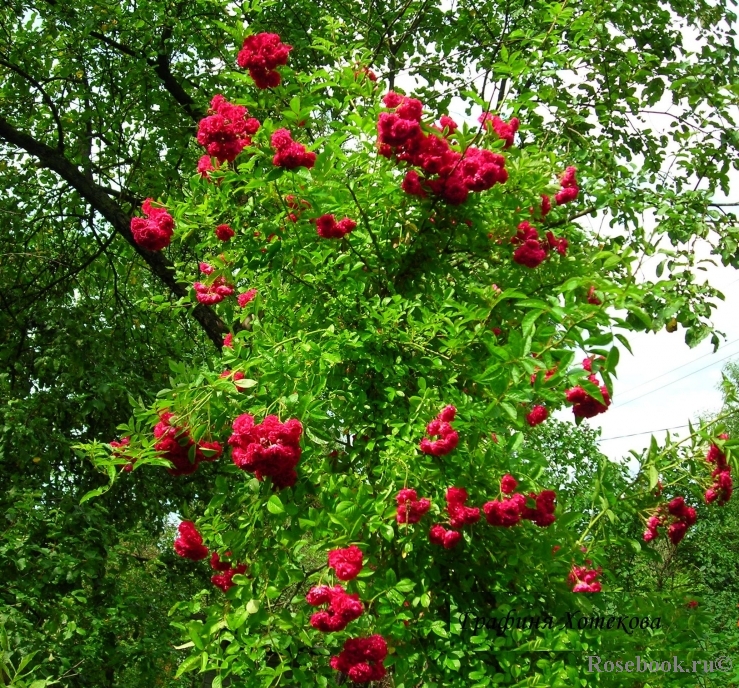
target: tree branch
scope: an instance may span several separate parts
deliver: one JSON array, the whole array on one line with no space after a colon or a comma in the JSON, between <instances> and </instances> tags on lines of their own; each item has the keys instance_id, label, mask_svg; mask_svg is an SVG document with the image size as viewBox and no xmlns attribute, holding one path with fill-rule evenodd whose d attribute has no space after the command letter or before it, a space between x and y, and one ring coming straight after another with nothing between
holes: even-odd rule
<instances>
[{"instance_id":1,"label":"tree branch","mask_svg":"<svg viewBox=\"0 0 739 688\"><path fill-rule=\"evenodd\" d=\"M156 276L178 297L185 297L189 294L187 288L176 281L173 267L161 253L147 250L137 245L130 230L130 218L115 201L110 198L106 190L86 178L84 174L64 156L51 147L16 129L4 118L0 116L0 138L34 156L47 168L55 172L68 183L103 217L111 224L115 231L123 237L145 261ZM223 337L229 330L226 325L211 308L199 303L192 311L193 316L203 328L208 336L220 350Z\"/></svg>"}]
</instances>

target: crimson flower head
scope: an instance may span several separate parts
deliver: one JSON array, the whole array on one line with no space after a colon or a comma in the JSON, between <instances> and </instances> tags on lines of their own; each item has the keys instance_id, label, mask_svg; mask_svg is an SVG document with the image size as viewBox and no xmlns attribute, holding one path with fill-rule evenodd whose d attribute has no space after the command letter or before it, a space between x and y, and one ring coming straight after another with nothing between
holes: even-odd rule
<instances>
[{"instance_id":1,"label":"crimson flower head","mask_svg":"<svg viewBox=\"0 0 739 688\"><path fill-rule=\"evenodd\" d=\"M219 562L217 569L221 573L215 574L211 577L211 582L225 593L234 585L233 578L236 574L243 574L246 572L247 568L246 564L238 564L235 568L224 562Z\"/></svg>"},{"instance_id":2,"label":"crimson flower head","mask_svg":"<svg viewBox=\"0 0 739 688\"><path fill-rule=\"evenodd\" d=\"M317 233L320 237L328 239L334 238L341 239L356 228L356 222L347 217L337 222L333 214L325 214L315 220L316 223Z\"/></svg>"},{"instance_id":3,"label":"crimson flower head","mask_svg":"<svg viewBox=\"0 0 739 688\"><path fill-rule=\"evenodd\" d=\"M204 559L208 556L208 548L203 545L203 540L195 525L192 521L182 521L178 527L178 536L174 541L174 549L179 556L196 561Z\"/></svg>"},{"instance_id":4,"label":"crimson flower head","mask_svg":"<svg viewBox=\"0 0 739 688\"><path fill-rule=\"evenodd\" d=\"M548 410L542 405L535 405L532 409L526 416L527 423L532 427L539 425L547 419L549 414Z\"/></svg>"},{"instance_id":5,"label":"crimson flower head","mask_svg":"<svg viewBox=\"0 0 739 688\"><path fill-rule=\"evenodd\" d=\"M432 526L429 532L429 539L432 544L442 546L446 549L452 549L458 544L462 537L460 531L448 530L441 525L437 524Z\"/></svg>"},{"instance_id":6,"label":"crimson flower head","mask_svg":"<svg viewBox=\"0 0 739 688\"><path fill-rule=\"evenodd\" d=\"M443 115L440 119L439 125L441 129L448 129L449 133L454 133L458 127L456 121L447 115Z\"/></svg>"},{"instance_id":7,"label":"crimson flower head","mask_svg":"<svg viewBox=\"0 0 739 688\"><path fill-rule=\"evenodd\" d=\"M290 131L284 128L276 130L272 135L271 140L271 145L276 152L273 158L273 164L278 167L282 167L286 169L295 169L301 167L312 168L316 160L316 153L307 151L306 147L302 144L293 140Z\"/></svg>"},{"instance_id":8,"label":"crimson flower head","mask_svg":"<svg viewBox=\"0 0 739 688\"><path fill-rule=\"evenodd\" d=\"M439 437L439 439L433 441L427 438L422 439L420 443L420 448L422 452L435 456L443 456L449 453L458 445L459 437L457 432L452 428L450 423L454 420L456 410L455 406L447 405L432 422L427 425L426 432L429 437Z\"/></svg>"},{"instance_id":9,"label":"crimson flower head","mask_svg":"<svg viewBox=\"0 0 739 688\"><path fill-rule=\"evenodd\" d=\"M202 155L199 160L197 167L197 171L203 179L210 179L210 172L214 171L214 166L213 166L211 157L208 155Z\"/></svg>"},{"instance_id":10,"label":"crimson flower head","mask_svg":"<svg viewBox=\"0 0 739 688\"><path fill-rule=\"evenodd\" d=\"M477 522L480 517L480 508L464 506L469 496L464 488L451 487L446 491L447 511L450 517L450 525L454 528L460 528L466 525L471 525Z\"/></svg>"},{"instance_id":11,"label":"crimson flower head","mask_svg":"<svg viewBox=\"0 0 739 688\"><path fill-rule=\"evenodd\" d=\"M421 198L426 197L427 194L423 187L419 174L414 170L407 171L401 186L402 190L406 193L410 195L421 197Z\"/></svg>"},{"instance_id":12,"label":"crimson flower head","mask_svg":"<svg viewBox=\"0 0 739 688\"><path fill-rule=\"evenodd\" d=\"M514 494L509 498L504 498L501 500L493 500L488 502L483 505L483 510L487 521L491 526L512 527L521 521L523 511L526 507L526 501L524 496L520 494Z\"/></svg>"},{"instance_id":13,"label":"crimson flower head","mask_svg":"<svg viewBox=\"0 0 739 688\"><path fill-rule=\"evenodd\" d=\"M251 141L251 137L258 131L260 124L256 119L247 117L248 113L246 108L228 102L223 95L217 94L211 101L209 114L199 122L197 140L200 145L204 146L209 156L215 157L219 163L232 162Z\"/></svg>"},{"instance_id":14,"label":"crimson flower head","mask_svg":"<svg viewBox=\"0 0 739 688\"><path fill-rule=\"evenodd\" d=\"M608 391L605 385L600 385L599 388L605 403L602 403L587 393L582 387L578 386L565 390L566 400L573 404L573 412L575 417L590 418L606 411L610 405L611 401ZM590 375L588 379L593 384L598 385L598 378L594 375Z\"/></svg>"},{"instance_id":15,"label":"crimson flower head","mask_svg":"<svg viewBox=\"0 0 739 688\"><path fill-rule=\"evenodd\" d=\"M500 483L500 487L501 491L505 494L510 494L514 492L518 485L517 480L513 476L509 474L505 474L502 478Z\"/></svg>"},{"instance_id":16,"label":"crimson flower head","mask_svg":"<svg viewBox=\"0 0 739 688\"><path fill-rule=\"evenodd\" d=\"M221 241L226 242L230 240L235 234L234 230L227 224L220 224L215 229L215 234L217 238Z\"/></svg>"},{"instance_id":17,"label":"crimson flower head","mask_svg":"<svg viewBox=\"0 0 739 688\"><path fill-rule=\"evenodd\" d=\"M230 333L224 337L223 344L224 347L232 349L234 348L233 341L233 335L234 334Z\"/></svg>"},{"instance_id":18,"label":"crimson flower head","mask_svg":"<svg viewBox=\"0 0 739 688\"><path fill-rule=\"evenodd\" d=\"M546 259L548 246L540 240L538 232L527 220L519 224L517 234L511 238L511 243L517 246L513 254L513 261L519 264L532 269L537 267Z\"/></svg>"},{"instance_id":19,"label":"crimson flower head","mask_svg":"<svg viewBox=\"0 0 739 688\"><path fill-rule=\"evenodd\" d=\"M579 189L576 178L576 168L571 166L566 169L560 180L561 189L555 196L555 202L560 205L576 200L579 192Z\"/></svg>"},{"instance_id":20,"label":"crimson flower head","mask_svg":"<svg viewBox=\"0 0 739 688\"><path fill-rule=\"evenodd\" d=\"M174 228L174 220L165 208L152 206L153 198L147 198L142 205L142 211L146 218L136 217L131 219L130 228L136 244L150 251L159 251L166 247L170 244Z\"/></svg>"},{"instance_id":21,"label":"crimson flower head","mask_svg":"<svg viewBox=\"0 0 739 688\"><path fill-rule=\"evenodd\" d=\"M247 291L242 293L238 295L237 300L239 306L243 308L254 299L258 292L257 290L252 288Z\"/></svg>"},{"instance_id":22,"label":"crimson flower head","mask_svg":"<svg viewBox=\"0 0 739 688\"><path fill-rule=\"evenodd\" d=\"M189 475L196 471L199 463L214 461L222 454L222 448L219 442L203 442L195 443L186 429L172 424L173 413L167 411L160 413L160 420L154 428L153 432L156 442L153 448L172 463L172 468L168 469L169 474L176 476ZM195 446L194 459L190 459L190 449Z\"/></svg>"},{"instance_id":23,"label":"crimson flower head","mask_svg":"<svg viewBox=\"0 0 739 688\"><path fill-rule=\"evenodd\" d=\"M395 520L399 523L417 523L421 518L425 514L429 511L431 504L430 500L425 498L418 499L416 490L407 488L399 491L396 497L396 501L398 506Z\"/></svg>"},{"instance_id":24,"label":"crimson flower head","mask_svg":"<svg viewBox=\"0 0 739 688\"><path fill-rule=\"evenodd\" d=\"M320 611L312 615L310 622L311 626L322 632L335 632L344 630L349 623L363 614L364 608L357 594L348 594L340 584L332 587L324 585L313 587L306 596L306 601L312 606L321 606L328 603L328 609Z\"/></svg>"},{"instance_id":25,"label":"crimson flower head","mask_svg":"<svg viewBox=\"0 0 739 688\"><path fill-rule=\"evenodd\" d=\"M301 455L300 438L302 434L302 425L298 419L290 419L284 423L280 422L277 416L267 415L261 424L254 424L254 417L249 414L242 414L233 421L233 433L227 442L233 447L232 458L235 465L245 471L254 473L255 477L260 480L267 476L271 478L274 486L279 489L293 486L297 480L297 474L295 470Z\"/></svg>"},{"instance_id":26,"label":"crimson flower head","mask_svg":"<svg viewBox=\"0 0 739 688\"><path fill-rule=\"evenodd\" d=\"M541 205L540 210L542 219L547 216L551 209L551 200L549 196L545 194L541 194Z\"/></svg>"},{"instance_id":27,"label":"crimson flower head","mask_svg":"<svg viewBox=\"0 0 739 688\"><path fill-rule=\"evenodd\" d=\"M374 635L364 638L351 638L345 641L341 654L331 657L330 664L332 668L348 676L353 683L367 683L373 681L380 681L386 674L386 670L383 664L388 652L387 643L381 635Z\"/></svg>"},{"instance_id":28,"label":"crimson flower head","mask_svg":"<svg viewBox=\"0 0 739 688\"><path fill-rule=\"evenodd\" d=\"M602 588L600 582L596 580L602 572L602 568L590 569L586 566L573 566L568 578L570 583L573 587L572 591L578 593L594 593L601 592Z\"/></svg>"},{"instance_id":29,"label":"crimson flower head","mask_svg":"<svg viewBox=\"0 0 739 688\"><path fill-rule=\"evenodd\" d=\"M237 62L240 67L248 70L257 87L261 89L272 88L278 86L282 79L275 67L286 65L292 46L283 44L278 34L268 33L260 33L246 38L242 48L237 55Z\"/></svg>"},{"instance_id":30,"label":"crimson flower head","mask_svg":"<svg viewBox=\"0 0 739 688\"><path fill-rule=\"evenodd\" d=\"M346 581L354 579L359 573L363 566L363 552L355 545L346 548L331 550L328 554L328 567L334 569L337 577L341 580Z\"/></svg>"},{"instance_id":31,"label":"crimson flower head","mask_svg":"<svg viewBox=\"0 0 739 688\"><path fill-rule=\"evenodd\" d=\"M198 302L208 305L212 305L221 302L224 298L233 294L234 290L233 286L227 284L223 277L217 277L212 284L208 285L201 282L195 282L193 285Z\"/></svg>"},{"instance_id":32,"label":"crimson flower head","mask_svg":"<svg viewBox=\"0 0 739 688\"><path fill-rule=\"evenodd\" d=\"M507 123L502 120L499 116L493 115L489 112L484 112L477 120L486 127L488 131L494 131L501 140L505 141L504 148L508 148L513 145L515 133L517 132L520 124L518 118L513 118Z\"/></svg>"}]
</instances>

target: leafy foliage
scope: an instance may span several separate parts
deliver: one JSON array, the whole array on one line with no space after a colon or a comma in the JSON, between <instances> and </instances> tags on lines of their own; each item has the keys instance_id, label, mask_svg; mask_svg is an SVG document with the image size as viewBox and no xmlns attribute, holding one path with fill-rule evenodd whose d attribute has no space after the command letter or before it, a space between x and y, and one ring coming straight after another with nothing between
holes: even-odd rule
<instances>
[{"instance_id":1,"label":"leafy foliage","mask_svg":"<svg viewBox=\"0 0 739 688\"><path fill-rule=\"evenodd\" d=\"M589 453L587 435L528 428L525 418L533 403L561 407L564 388L578 386L601 402L605 395L576 361L585 349L611 396L619 349L629 331L683 326L690 346L711 335L710 314L717 292L694 277L696 243L703 242L726 264L736 264L735 218L712 205L736 162L732 113L733 13L720 4L515 3L442 9L421 1L362 9L337 3L207 2L14 3L3 19L0 133L4 148L2 253L13 267L0 275L3 385L1 459L11 482L2 504L9 526L0 548L9 579L1 613L13 644L26 654L42 646L53 657L38 672L77 685L143 685L195 670L215 672L212 685L328 684L334 674L327 661L348 635L383 633L391 644L387 663L394 685L567 685L592 679L559 649L609 648L603 634L561 629L532 640L520 633L468 635L462 618L472 609L599 613L678 614L670 630L618 638L618 652L659 652L668 636L671 650L693 651L701 617L676 613L671 597L636 603L568 595L567 573L587 557L603 567L607 590L650 590L650 561L669 566L674 548L640 544L644 515L669 494L697 505L706 475L704 452L724 417L702 425L684 447L652 445L634 474ZM510 179L454 208L401 191L403 166L376 155L376 126L384 90L361 70L367 65L394 87L416 76L430 124L461 94L469 112L492 109L523 121L517 145L504 152ZM305 429L298 484L279 493L221 459L178 481L166 475L150 430L167 408L195 442L227 439L236 415L299 417ZM557 523L544 531L527 522L510 530L477 525L449 552L431 546L424 524L396 524L394 496L401 487L414 487L434 502L428 519L442 520L445 488L465 485L476 505L496 496L504 472L515 473L523 491L558 489ZM310 628L304 593L326 577L326 551L359 543L368 563L351 586L368 608L345 634L322 636ZM212 184L195 174L194 126L217 91L245 106L263 125L237 163L212 173ZM167 522L172 511L197 520L208 546L249 566L226 596L199 591L207 566L173 561ZM233 63L245 29L251 34L279 26L282 39L294 47L280 87L262 92ZM136 249L126 222L148 195L166 202L178 230L166 257ZM511 261L510 237L523 219L569 239L569 250L532 271ZM188 288L203 260L240 289L257 288L258 296L242 310L231 299L206 310ZM442 459L417 452L425 425L449 402L457 408L461 447ZM292 172L273 167L269 135L282 126L318 154L315 167ZM556 208L546 219L530 213L567 165L576 165L583 192L576 205ZM341 240L319 240L311 220L327 213L354 218L358 228ZM454 145L504 151L494 134L464 123ZM678 111L664 133L637 125L669 99ZM194 649L188 659L174 661L164 608L171 608L176 631ZM218 344L230 324L235 344L220 358L205 348L202 332ZM116 437L116 429L133 440L123 456L94 441ZM574 221L599 212L612 230L593 233ZM640 273L645 258L665 256L651 283ZM212 230L224 222L237 229L229 245L217 240ZM682 21L698 27L695 50L680 33ZM287 195L306 201L294 223ZM705 509L683 548L699 540ZM121 425L129 399L135 416ZM245 377L221 378L224 367Z\"/></svg>"}]
</instances>

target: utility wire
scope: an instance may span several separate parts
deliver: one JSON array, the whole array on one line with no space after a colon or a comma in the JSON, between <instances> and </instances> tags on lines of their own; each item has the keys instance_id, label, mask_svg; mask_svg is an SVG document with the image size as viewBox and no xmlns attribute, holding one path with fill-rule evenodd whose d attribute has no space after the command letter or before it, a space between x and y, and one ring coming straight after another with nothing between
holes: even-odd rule
<instances>
[{"instance_id":1,"label":"utility wire","mask_svg":"<svg viewBox=\"0 0 739 688\"><path fill-rule=\"evenodd\" d=\"M735 352L713 362L708 365L685 375L675 380L669 382L655 389L621 403L613 406L614 409L622 407L642 398L654 393L683 380L695 374L703 371L713 366L718 363L722 362L737 355L737 353Z\"/></svg>"},{"instance_id":2,"label":"utility wire","mask_svg":"<svg viewBox=\"0 0 739 688\"><path fill-rule=\"evenodd\" d=\"M657 429L617 436L605 438L599 438L598 442L602 442L626 438L642 435L685 428L690 426L688 423L683 425L667 428Z\"/></svg>"},{"instance_id":3,"label":"utility wire","mask_svg":"<svg viewBox=\"0 0 739 688\"><path fill-rule=\"evenodd\" d=\"M646 431L617 436L605 438L599 438L598 441L602 442L632 437L642 435L681 429L690 427L690 424L685 424L672 427ZM726 417L737 415L738 410L726 415ZM697 423L691 424L695 427Z\"/></svg>"},{"instance_id":4,"label":"utility wire","mask_svg":"<svg viewBox=\"0 0 739 688\"><path fill-rule=\"evenodd\" d=\"M620 394L626 395L648 384L674 372L692 364L708 356L712 356L718 351L724 350L728 347L737 342L739 342L739 337L733 340L724 344L716 351L707 352L707 353L683 364L667 371L638 385L628 389Z\"/></svg>"}]
</instances>

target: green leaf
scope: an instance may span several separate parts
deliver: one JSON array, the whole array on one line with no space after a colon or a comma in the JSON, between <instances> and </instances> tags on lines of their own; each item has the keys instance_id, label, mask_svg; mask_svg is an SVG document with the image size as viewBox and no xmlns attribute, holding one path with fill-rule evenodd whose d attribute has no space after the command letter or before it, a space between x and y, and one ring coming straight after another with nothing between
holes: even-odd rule
<instances>
[{"instance_id":1,"label":"green leaf","mask_svg":"<svg viewBox=\"0 0 739 688\"><path fill-rule=\"evenodd\" d=\"M655 465L649 465L649 489L651 490L655 488L659 480L659 474L657 469Z\"/></svg>"},{"instance_id":2,"label":"green leaf","mask_svg":"<svg viewBox=\"0 0 739 688\"><path fill-rule=\"evenodd\" d=\"M234 385L241 389L248 389L253 387L257 385L259 381L252 379L245 378L234 381Z\"/></svg>"},{"instance_id":3,"label":"green leaf","mask_svg":"<svg viewBox=\"0 0 739 688\"><path fill-rule=\"evenodd\" d=\"M189 656L180 666L179 666L175 675L175 678L179 678L183 674L192 670L196 667L201 660L201 655Z\"/></svg>"},{"instance_id":4,"label":"green leaf","mask_svg":"<svg viewBox=\"0 0 739 688\"><path fill-rule=\"evenodd\" d=\"M227 622L229 630L236 630L244 624L250 613L245 607L242 607L227 616Z\"/></svg>"},{"instance_id":5,"label":"green leaf","mask_svg":"<svg viewBox=\"0 0 739 688\"><path fill-rule=\"evenodd\" d=\"M266 505L269 512L276 515L281 514L285 512L284 506L280 499L277 495L272 495L268 500Z\"/></svg>"},{"instance_id":6,"label":"green leaf","mask_svg":"<svg viewBox=\"0 0 739 688\"><path fill-rule=\"evenodd\" d=\"M255 599L250 599L246 606L246 610L248 614L252 615L258 612L260 608L260 604L259 600Z\"/></svg>"},{"instance_id":7,"label":"green leaf","mask_svg":"<svg viewBox=\"0 0 739 688\"><path fill-rule=\"evenodd\" d=\"M401 580L395 585L395 589L399 591L404 593L411 592L415 586L415 582L406 578Z\"/></svg>"},{"instance_id":8,"label":"green leaf","mask_svg":"<svg viewBox=\"0 0 739 688\"><path fill-rule=\"evenodd\" d=\"M105 485L89 491L80 499L80 505L93 498L101 495L107 492L111 487L112 483Z\"/></svg>"}]
</instances>

